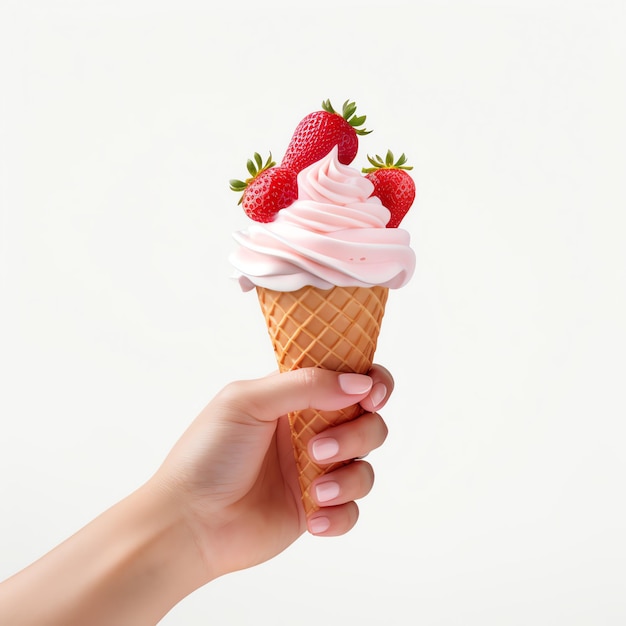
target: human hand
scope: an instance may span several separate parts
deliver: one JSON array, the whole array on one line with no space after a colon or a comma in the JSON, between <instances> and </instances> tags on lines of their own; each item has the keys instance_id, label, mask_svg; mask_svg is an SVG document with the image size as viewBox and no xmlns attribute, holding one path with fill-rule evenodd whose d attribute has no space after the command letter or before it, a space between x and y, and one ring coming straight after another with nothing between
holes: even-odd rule
<instances>
[{"instance_id":1,"label":"human hand","mask_svg":"<svg viewBox=\"0 0 626 626\"><path fill-rule=\"evenodd\" d=\"M206 407L180 439L151 481L168 492L182 512L211 577L258 564L278 554L307 529L315 535L334 536L348 532L357 521L358 509L355 501L368 493L373 485L374 473L369 462L357 460L317 479L312 488L321 508L306 519L302 505L286 413L306 408L334 410L358 403L368 412L350 422L329 429L312 438L308 448L310 456L322 465L362 457L383 443L387 433L386 424L375 411L384 406L393 388L393 379L387 370L375 365L367 376L310 368L227 385Z\"/></svg>"},{"instance_id":2,"label":"human hand","mask_svg":"<svg viewBox=\"0 0 626 626\"><path fill-rule=\"evenodd\" d=\"M388 430L376 411L385 403L394 384L389 372L375 365L367 376L309 368L256 380L236 382L225 387L198 416L151 479L31 565L0 584L0 623L81 625L132 624L139 626L154 624L185 596L218 576L263 562L289 546L306 528L315 534L329 536L345 533L355 524L359 510L354 501L368 493L373 483L373 470L367 461L357 460L318 478L312 485L321 508L306 519L302 505L286 413L304 408L335 410L358 403L369 413L319 434L310 441L309 452L319 463L332 463L359 458L383 443Z\"/></svg>"}]
</instances>

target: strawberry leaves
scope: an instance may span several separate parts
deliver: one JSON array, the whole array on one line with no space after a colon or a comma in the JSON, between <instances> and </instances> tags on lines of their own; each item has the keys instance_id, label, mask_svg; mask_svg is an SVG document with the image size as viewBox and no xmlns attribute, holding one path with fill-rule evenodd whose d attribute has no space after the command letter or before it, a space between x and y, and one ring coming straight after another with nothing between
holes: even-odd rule
<instances>
[{"instance_id":1,"label":"strawberry leaves","mask_svg":"<svg viewBox=\"0 0 626 626\"><path fill-rule=\"evenodd\" d=\"M270 153L268 158L264 161L260 154L255 152L253 158L248 160L246 165L250 177L245 180L230 179L230 189L236 192L243 192L239 202L248 216L252 219L259 222L271 222L280 210L290 205L297 197L297 175L291 169L276 165Z\"/></svg>"},{"instance_id":2,"label":"strawberry leaves","mask_svg":"<svg viewBox=\"0 0 626 626\"><path fill-rule=\"evenodd\" d=\"M246 166L250 177L245 180L232 179L229 181L230 189L236 192L241 192L245 191L249 184L262 172L276 165L276 164L272 157L271 151L265 163L259 153L255 152L253 156L254 162L252 159L248 159ZM238 204L241 204L243 200L243 195L240 199Z\"/></svg>"},{"instance_id":3,"label":"strawberry leaves","mask_svg":"<svg viewBox=\"0 0 626 626\"><path fill-rule=\"evenodd\" d=\"M354 130L356 134L361 136L369 134L373 131L359 128L366 121L366 116L364 115L357 117L356 115L356 103L346 100L343 105L341 116ZM322 104L322 110L339 115L334 109L329 99L327 99Z\"/></svg>"},{"instance_id":4,"label":"strawberry leaves","mask_svg":"<svg viewBox=\"0 0 626 626\"><path fill-rule=\"evenodd\" d=\"M367 159L373 167L369 168L363 168L361 172L366 173L373 172L377 170L386 168L393 169L412 170L414 167L405 165L407 161L407 159L404 153L400 156L398 160L394 162L394 154L388 149L384 160L377 154L374 159L367 154Z\"/></svg>"}]
</instances>

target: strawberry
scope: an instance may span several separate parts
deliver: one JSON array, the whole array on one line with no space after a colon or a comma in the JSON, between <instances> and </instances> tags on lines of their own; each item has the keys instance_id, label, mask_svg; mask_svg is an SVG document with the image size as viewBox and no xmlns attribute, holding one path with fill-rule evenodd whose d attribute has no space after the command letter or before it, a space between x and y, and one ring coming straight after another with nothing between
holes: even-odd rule
<instances>
[{"instance_id":1,"label":"strawberry","mask_svg":"<svg viewBox=\"0 0 626 626\"><path fill-rule=\"evenodd\" d=\"M406 170L411 170L412 166L405 165L407 159L403 153L395 163L392 152L388 151L384 161L377 154L375 159L366 156L373 167L369 168L363 168L362 172L367 174L366 176L374 185L374 190L371 195L379 198L384 206L391 212L391 217L387 225L388 228L397 228L405 215L412 205L416 194L414 182Z\"/></svg>"},{"instance_id":2,"label":"strawberry","mask_svg":"<svg viewBox=\"0 0 626 626\"><path fill-rule=\"evenodd\" d=\"M239 202L248 216L252 219L259 222L271 222L280 210L290 205L298 197L297 180L297 174L289 168L276 165L272 158L271 152L265 164L258 153L254 153L254 160L248 160L247 167L250 177L244 181L234 179L230 181L230 189L237 192L244 191Z\"/></svg>"},{"instance_id":3,"label":"strawberry","mask_svg":"<svg viewBox=\"0 0 626 626\"><path fill-rule=\"evenodd\" d=\"M331 104L329 99L322 103L323 110L310 113L297 126L291 139L281 165L298 172L326 156L336 144L339 148L338 157L340 162L347 165L353 161L358 151L358 135L365 135L371 132L358 127L365 123L366 116L356 116L356 104L346 101L343 106L342 114L336 113Z\"/></svg>"}]
</instances>

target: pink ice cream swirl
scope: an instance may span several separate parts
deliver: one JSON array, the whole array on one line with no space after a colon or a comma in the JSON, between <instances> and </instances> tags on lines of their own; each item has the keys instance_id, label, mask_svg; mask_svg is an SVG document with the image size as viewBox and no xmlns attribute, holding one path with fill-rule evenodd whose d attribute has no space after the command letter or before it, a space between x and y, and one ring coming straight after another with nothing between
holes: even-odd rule
<instances>
[{"instance_id":1,"label":"pink ice cream swirl","mask_svg":"<svg viewBox=\"0 0 626 626\"><path fill-rule=\"evenodd\" d=\"M397 288L404 286L412 276L415 266L415 256L410 246L410 236L405 230L385 227L391 215L377 197L372 197L373 184L356 170L339 162L336 147L324 158L298 173L298 199L290 206L281 210L273 221L268 223L254 223L245 231L235 232L234 237L238 245L229 259L237 272L240 285L245 292L258 286L280 291L293 291L307 285L329 290L332 286L382 286Z\"/></svg>"}]
</instances>

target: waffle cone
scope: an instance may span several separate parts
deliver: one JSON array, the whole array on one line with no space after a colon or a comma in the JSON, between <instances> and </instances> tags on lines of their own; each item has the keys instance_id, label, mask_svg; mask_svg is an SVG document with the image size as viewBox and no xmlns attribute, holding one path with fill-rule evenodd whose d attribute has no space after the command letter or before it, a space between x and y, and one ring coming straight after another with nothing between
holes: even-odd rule
<instances>
[{"instance_id":1,"label":"waffle cone","mask_svg":"<svg viewBox=\"0 0 626 626\"><path fill-rule=\"evenodd\" d=\"M280 372L307 367L316 367L344 372L367 373L371 368L388 292L386 287L334 287L327 291L308 286L294 292L280 292L258 287L257 292ZM308 454L308 441L315 435L329 427L348 421L364 413L359 404L336 411L323 411L308 409L289 414L293 447L298 470L303 504L307 515L318 508L309 492L312 481L319 476L332 470L342 464L320 466L311 460Z\"/></svg>"}]
</instances>

